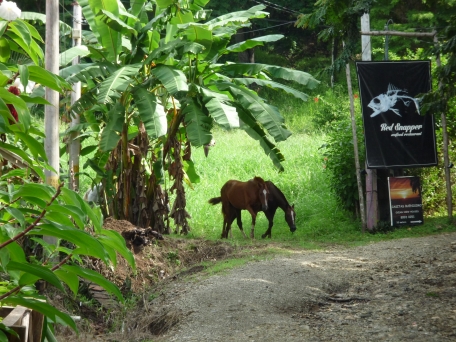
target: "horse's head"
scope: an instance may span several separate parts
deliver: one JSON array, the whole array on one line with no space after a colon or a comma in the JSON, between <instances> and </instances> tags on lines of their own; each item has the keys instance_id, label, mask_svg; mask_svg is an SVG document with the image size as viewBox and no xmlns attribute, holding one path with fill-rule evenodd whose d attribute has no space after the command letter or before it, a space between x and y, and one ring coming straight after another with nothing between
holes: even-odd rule
<instances>
[{"instance_id":1,"label":"horse's head","mask_svg":"<svg viewBox=\"0 0 456 342\"><path fill-rule=\"evenodd\" d=\"M259 193L259 197L262 208L262 211L266 211L268 208L268 201L269 191L265 182L261 177L254 177L254 182L258 185Z\"/></svg>"},{"instance_id":2,"label":"horse's head","mask_svg":"<svg viewBox=\"0 0 456 342\"><path fill-rule=\"evenodd\" d=\"M296 215L294 209L294 203L292 206L288 206L285 212L285 219L290 228L290 230L292 233L296 230L296 226L295 221Z\"/></svg>"}]
</instances>

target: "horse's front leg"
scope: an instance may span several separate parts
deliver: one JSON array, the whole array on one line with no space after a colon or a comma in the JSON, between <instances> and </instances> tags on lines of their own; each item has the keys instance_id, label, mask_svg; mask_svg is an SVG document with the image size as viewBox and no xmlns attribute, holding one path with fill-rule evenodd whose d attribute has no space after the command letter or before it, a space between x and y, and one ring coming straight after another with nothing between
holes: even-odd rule
<instances>
[{"instance_id":1,"label":"horse's front leg","mask_svg":"<svg viewBox=\"0 0 456 342\"><path fill-rule=\"evenodd\" d=\"M254 228L255 226L257 213L250 207L247 208L250 213L252 217L251 233L250 234L251 239L254 239Z\"/></svg>"},{"instance_id":2,"label":"horse's front leg","mask_svg":"<svg viewBox=\"0 0 456 342\"><path fill-rule=\"evenodd\" d=\"M271 232L273 224L274 214L275 216L275 210L269 210L265 212L265 214L267 218L269 223L267 231L262 235L262 238L267 238L265 237L271 238Z\"/></svg>"}]
</instances>

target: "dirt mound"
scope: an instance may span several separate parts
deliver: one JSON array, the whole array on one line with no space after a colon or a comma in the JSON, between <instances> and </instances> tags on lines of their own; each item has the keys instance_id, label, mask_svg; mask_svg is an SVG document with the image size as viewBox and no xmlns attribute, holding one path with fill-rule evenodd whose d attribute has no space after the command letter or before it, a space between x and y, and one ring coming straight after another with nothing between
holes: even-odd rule
<instances>
[{"instance_id":1,"label":"dirt mound","mask_svg":"<svg viewBox=\"0 0 456 342\"><path fill-rule=\"evenodd\" d=\"M156 238L151 234L145 243L138 245L134 243L136 239L126 239L127 246L134 254L137 269L136 273L131 269L123 258L118 258L118 264L113 272L101 263L98 263L92 267L124 290L138 292L151 287L157 283L171 276L184 269L184 274L194 273L203 270L204 266L191 267L205 261L218 261L226 258L236 251L229 243L218 241L210 241L199 239L191 239L177 238L166 236L162 239ZM108 218L105 220L104 229L114 230L124 236L129 235L125 232L137 231L139 228L127 221Z\"/></svg>"}]
</instances>

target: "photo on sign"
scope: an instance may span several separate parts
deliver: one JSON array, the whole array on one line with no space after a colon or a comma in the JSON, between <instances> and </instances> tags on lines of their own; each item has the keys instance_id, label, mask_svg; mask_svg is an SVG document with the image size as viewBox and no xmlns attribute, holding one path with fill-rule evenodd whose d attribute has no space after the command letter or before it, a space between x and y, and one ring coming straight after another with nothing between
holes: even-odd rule
<instances>
[{"instance_id":1,"label":"photo on sign","mask_svg":"<svg viewBox=\"0 0 456 342\"><path fill-rule=\"evenodd\" d=\"M389 190L391 226L404 225L414 225L423 223L423 217L422 202L420 181L419 177L388 177Z\"/></svg>"}]
</instances>

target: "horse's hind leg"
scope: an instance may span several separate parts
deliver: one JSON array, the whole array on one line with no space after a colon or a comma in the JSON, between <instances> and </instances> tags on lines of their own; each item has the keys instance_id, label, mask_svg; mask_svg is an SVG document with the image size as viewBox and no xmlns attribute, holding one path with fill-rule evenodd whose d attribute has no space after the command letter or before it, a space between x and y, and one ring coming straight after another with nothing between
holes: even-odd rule
<instances>
[{"instance_id":1,"label":"horse's hind leg","mask_svg":"<svg viewBox=\"0 0 456 342\"><path fill-rule=\"evenodd\" d=\"M241 214L241 210L238 210L237 208L237 213L236 217L237 221L237 224L242 233L244 237L244 238L248 238L247 237L243 229L242 222Z\"/></svg>"}]
</instances>

